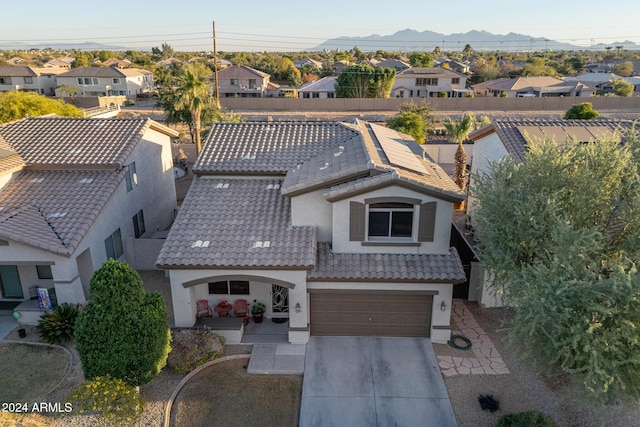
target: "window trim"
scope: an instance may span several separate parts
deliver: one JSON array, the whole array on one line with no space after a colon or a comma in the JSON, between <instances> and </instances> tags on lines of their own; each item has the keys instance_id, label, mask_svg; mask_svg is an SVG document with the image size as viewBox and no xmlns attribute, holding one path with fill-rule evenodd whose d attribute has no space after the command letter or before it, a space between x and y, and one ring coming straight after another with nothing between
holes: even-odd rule
<instances>
[{"instance_id":1,"label":"window trim","mask_svg":"<svg viewBox=\"0 0 640 427\"><path fill-rule=\"evenodd\" d=\"M127 169L127 173L125 177L126 183L127 192L131 191L138 186L138 180L135 162L132 162L124 167L128 168Z\"/></svg>"},{"instance_id":2,"label":"window trim","mask_svg":"<svg viewBox=\"0 0 640 427\"><path fill-rule=\"evenodd\" d=\"M414 204L404 203L382 202L384 203L371 203L366 205L365 227L366 229L366 242L393 241L414 241L415 231L415 214L416 212ZM395 213L411 213L410 226L411 230L409 236L403 235L393 235L394 231L394 218L397 218ZM378 213L387 214L387 235L372 235L370 227L371 225L371 213L375 214ZM387 204L406 205L404 206L375 206L382 204ZM403 220L402 224L406 226L406 224Z\"/></svg>"},{"instance_id":3,"label":"window trim","mask_svg":"<svg viewBox=\"0 0 640 427\"><path fill-rule=\"evenodd\" d=\"M33 77L29 76L25 76L24 79L24 83L27 84L33 84Z\"/></svg>"},{"instance_id":4,"label":"window trim","mask_svg":"<svg viewBox=\"0 0 640 427\"><path fill-rule=\"evenodd\" d=\"M250 295L250 282L245 280L226 280L224 281L208 282L208 295L227 295L231 296L236 295ZM222 287L224 287L224 293L222 288Z\"/></svg>"},{"instance_id":5,"label":"window trim","mask_svg":"<svg viewBox=\"0 0 640 427\"><path fill-rule=\"evenodd\" d=\"M145 234L146 230L144 219L144 216L142 208L141 210L136 213L132 218L134 228L134 232L135 238L139 238Z\"/></svg>"},{"instance_id":6,"label":"window trim","mask_svg":"<svg viewBox=\"0 0 640 427\"><path fill-rule=\"evenodd\" d=\"M38 279L43 280L53 280L53 276L51 268L51 265L43 264L45 265L36 265L36 268Z\"/></svg>"}]
</instances>

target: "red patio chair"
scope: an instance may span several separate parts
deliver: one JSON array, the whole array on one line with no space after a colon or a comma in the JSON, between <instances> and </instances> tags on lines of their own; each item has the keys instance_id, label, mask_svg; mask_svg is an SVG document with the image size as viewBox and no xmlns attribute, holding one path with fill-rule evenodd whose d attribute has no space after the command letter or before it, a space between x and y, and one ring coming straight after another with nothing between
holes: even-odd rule
<instances>
[{"instance_id":1,"label":"red patio chair","mask_svg":"<svg viewBox=\"0 0 640 427\"><path fill-rule=\"evenodd\" d=\"M213 317L212 311L210 307L209 308L209 304L208 300L199 300L196 302L197 310L197 316L198 318L205 317Z\"/></svg>"},{"instance_id":2,"label":"red patio chair","mask_svg":"<svg viewBox=\"0 0 640 427\"><path fill-rule=\"evenodd\" d=\"M236 317L243 317L248 324L248 303L246 299L239 299L234 301L234 312Z\"/></svg>"}]
</instances>

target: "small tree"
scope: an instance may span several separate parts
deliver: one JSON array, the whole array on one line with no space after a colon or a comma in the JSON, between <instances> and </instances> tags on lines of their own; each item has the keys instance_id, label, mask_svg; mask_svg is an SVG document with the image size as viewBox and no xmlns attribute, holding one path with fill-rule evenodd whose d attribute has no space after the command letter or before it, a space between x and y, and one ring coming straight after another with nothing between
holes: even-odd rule
<instances>
[{"instance_id":1,"label":"small tree","mask_svg":"<svg viewBox=\"0 0 640 427\"><path fill-rule=\"evenodd\" d=\"M396 74L395 69L389 68L375 68L367 64L360 64L351 66L345 68L336 80L335 90L337 98L388 98L395 79Z\"/></svg>"},{"instance_id":2,"label":"small tree","mask_svg":"<svg viewBox=\"0 0 640 427\"><path fill-rule=\"evenodd\" d=\"M83 117L83 112L73 105L67 104L63 101L52 99L30 92L11 91L9 92L0 93L0 123L10 122L11 121L21 119L27 116L39 116L53 113L60 116L71 117Z\"/></svg>"},{"instance_id":3,"label":"small tree","mask_svg":"<svg viewBox=\"0 0 640 427\"><path fill-rule=\"evenodd\" d=\"M599 117L599 113L595 110L590 102L585 102L578 104L574 105L564 114L564 119L575 119L586 120L595 118Z\"/></svg>"},{"instance_id":4,"label":"small tree","mask_svg":"<svg viewBox=\"0 0 640 427\"><path fill-rule=\"evenodd\" d=\"M411 103L403 104L400 108L399 114L387 120L387 126L392 129L409 134L419 143L424 143L427 134L433 133L435 127L434 120L432 113L433 109L425 102L419 104Z\"/></svg>"},{"instance_id":5,"label":"small tree","mask_svg":"<svg viewBox=\"0 0 640 427\"><path fill-rule=\"evenodd\" d=\"M140 276L125 263L110 259L100 269L95 272L90 282L91 296L85 308L78 317L75 333L75 343L81 360L85 378L92 379L102 376L109 376L120 379L133 386L145 384L155 377L164 366L170 349L170 333L162 296L158 293L148 293L144 290Z\"/></svg>"},{"instance_id":6,"label":"small tree","mask_svg":"<svg viewBox=\"0 0 640 427\"><path fill-rule=\"evenodd\" d=\"M634 92L634 85L622 79L618 79L613 83L614 91L615 95L619 96L628 97L632 96Z\"/></svg>"}]
</instances>

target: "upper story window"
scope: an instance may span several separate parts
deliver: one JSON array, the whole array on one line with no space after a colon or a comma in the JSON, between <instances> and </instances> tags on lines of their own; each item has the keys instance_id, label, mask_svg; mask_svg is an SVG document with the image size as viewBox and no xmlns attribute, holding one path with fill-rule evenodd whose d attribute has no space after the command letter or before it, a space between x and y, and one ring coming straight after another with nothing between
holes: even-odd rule
<instances>
[{"instance_id":1,"label":"upper story window","mask_svg":"<svg viewBox=\"0 0 640 427\"><path fill-rule=\"evenodd\" d=\"M132 191L132 189L138 186L138 181L135 162L131 162L127 167L127 175L125 176L126 182L127 192Z\"/></svg>"},{"instance_id":2,"label":"upper story window","mask_svg":"<svg viewBox=\"0 0 640 427\"><path fill-rule=\"evenodd\" d=\"M452 78L451 80L451 84L460 84L460 78Z\"/></svg>"},{"instance_id":3,"label":"upper story window","mask_svg":"<svg viewBox=\"0 0 640 427\"><path fill-rule=\"evenodd\" d=\"M120 83L120 78L113 78L112 81L113 84L120 84L121 82Z\"/></svg>"},{"instance_id":4,"label":"upper story window","mask_svg":"<svg viewBox=\"0 0 640 427\"><path fill-rule=\"evenodd\" d=\"M120 258L124 253L123 245L122 241L120 228L119 228L110 235L106 240L105 238L105 247L108 259L110 258L116 260Z\"/></svg>"},{"instance_id":5,"label":"upper story window","mask_svg":"<svg viewBox=\"0 0 640 427\"><path fill-rule=\"evenodd\" d=\"M438 84L438 78L427 78L426 81L426 85L435 86L439 85Z\"/></svg>"},{"instance_id":6,"label":"upper story window","mask_svg":"<svg viewBox=\"0 0 640 427\"><path fill-rule=\"evenodd\" d=\"M9 77L0 77L0 84L7 85L11 84L11 78Z\"/></svg>"},{"instance_id":7,"label":"upper story window","mask_svg":"<svg viewBox=\"0 0 640 427\"><path fill-rule=\"evenodd\" d=\"M416 78L416 86L423 86L427 84L426 81L428 80L425 78Z\"/></svg>"},{"instance_id":8,"label":"upper story window","mask_svg":"<svg viewBox=\"0 0 640 427\"><path fill-rule=\"evenodd\" d=\"M25 84L32 84L33 82L33 78L31 76L28 76L24 77L24 80Z\"/></svg>"},{"instance_id":9,"label":"upper story window","mask_svg":"<svg viewBox=\"0 0 640 427\"><path fill-rule=\"evenodd\" d=\"M368 238L373 239L381 237L384 238L411 238L413 234L413 223L414 205L406 203L373 203L368 206Z\"/></svg>"},{"instance_id":10,"label":"upper story window","mask_svg":"<svg viewBox=\"0 0 640 427\"><path fill-rule=\"evenodd\" d=\"M133 216L132 221L133 219L134 233L134 234L136 238L140 238L145 232L146 231L144 219L143 210L140 210L137 214Z\"/></svg>"},{"instance_id":11,"label":"upper story window","mask_svg":"<svg viewBox=\"0 0 640 427\"><path fill-rule=\"evenodd\" d=\"M248 82L248 87L251 89L255 89L256 87L256 79L249 79Z\"/></svg>"},{"instance_id":12,"label":"upper story window","mask_svg":"<svg viewBox=\"0 0 640 427\"><path fill-rule=\"evenodd\" d=\"M84 78L80 77L76 79L79 85L98 85L99 83L99 79L95 77L86 77Z\"/></svg>"},{"instance_id":13,"label":"upper story window","mask_svg":"<svg viewBox=\"0 0 640 427\"><path fill-rule=\"evenodd\" d=\"M436 207L438 202L429 202L423 203L418 199L402 197L382 197L380 198L365 199L364 203L350 201L349 236L349 241L360 241L364 244L420 244L417 242L434 242Z\"/></svg>"},{"instance_id":14,"label":"upper story window","mask_svg":"<svg viewBox=\"0 0 640 427\"><path fill-rule=\"evenodd\" d=\"M230 82L231 86L238 86L238 79L230 79Z\"/></svg>"}]
</instances>

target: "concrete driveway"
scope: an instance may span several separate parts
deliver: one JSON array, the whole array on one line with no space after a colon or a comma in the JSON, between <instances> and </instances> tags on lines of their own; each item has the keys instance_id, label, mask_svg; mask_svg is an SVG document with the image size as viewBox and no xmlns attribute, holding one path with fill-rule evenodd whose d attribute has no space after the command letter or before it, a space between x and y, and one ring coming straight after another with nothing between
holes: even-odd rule
<instances>
[{"instance_id":1,"label":"concrete driveway","mask_svg":"<svg viewBox=\"0 0 640 427\"><path fill-rule=\"evenodd\" d=\"M431 343L428 339L367 337L313 337L307 345L299 427L332 426L458 426L437 362Z\"/></svg>"}]
</instances>

